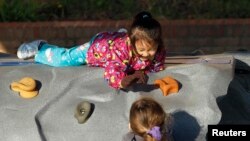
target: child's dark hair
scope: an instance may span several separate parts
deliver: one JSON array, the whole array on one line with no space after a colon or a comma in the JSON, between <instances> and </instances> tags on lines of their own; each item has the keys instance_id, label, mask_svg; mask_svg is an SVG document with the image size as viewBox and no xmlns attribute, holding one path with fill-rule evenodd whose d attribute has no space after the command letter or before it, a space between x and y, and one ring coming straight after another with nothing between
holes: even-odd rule
<instances>
[{"instance_id":1,"label":"child's dark hair","mask_svg":"<svg viewBox=\"0 0 250 141\"><path fill-rule=\"evenodd\" d=\"M164 111L161 105L154 100L154 99L147 97L143 97L133 103L130 110L129 120L130 122L130 126L133 132L144 138L145 141L156 141L156 138L154 137L150 134L147 132L149 131L153 128L157 126L158 127L160 127L160 131L162 135L162 139L161 137L160 141L166 141L167 139L165 135L164 137L165 130L166 128L164 127L167 122L169 115L166 113Z\"/></svg>"},{"instance_id":2,"label":"child's dark hair","mask_svg":"<svg viewBox=\"0 0 250 141\"><path fill-rule=\"evenodd\" d=\"M162 31L160 23L152 17L152 15L148 12L144 11L139 13L134 17L134 20L132 24L128 33L132 46L133 47L135 47L135 42L138 40L144 40L152 44L158 44L158 50L159 50L165 46L163 46L162 35Z\"/></svg>"}]
</instances>

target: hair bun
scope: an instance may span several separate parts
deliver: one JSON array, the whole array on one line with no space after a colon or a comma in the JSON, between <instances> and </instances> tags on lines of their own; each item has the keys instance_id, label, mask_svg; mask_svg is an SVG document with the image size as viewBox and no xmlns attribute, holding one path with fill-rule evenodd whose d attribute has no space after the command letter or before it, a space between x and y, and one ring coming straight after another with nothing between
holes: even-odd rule
<instances>
[{"instance_id":1,"label":"hair bun","mask_svg":"<svg viewBox=\"0 0 250 141\"><path fill-rule=\"evenodd\" d=\"M145 11L143 11L139 13L135 16L136 21L137 20L142 20L150 18L151 20L152 16L149 12Z\"/></svg>"}]
</instances>

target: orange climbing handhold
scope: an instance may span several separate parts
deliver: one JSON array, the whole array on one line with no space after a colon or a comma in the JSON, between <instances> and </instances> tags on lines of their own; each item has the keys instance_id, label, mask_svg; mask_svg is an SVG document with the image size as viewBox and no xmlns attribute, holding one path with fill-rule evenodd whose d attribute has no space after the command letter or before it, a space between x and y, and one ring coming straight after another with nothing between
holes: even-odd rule
<instances>
[{"instance_id":1,"label":"orange climbing handhold","mask_svg":"<svg viewBox=\"0 0 250 141\"><path fill-rule=\"evenodd\" d=\"M166 96L172 93L178 93L179 89L179 85L177 81L171 77L169 76L167 76L161 79L156 79L154 82L154 84L160 88L164 96Z\"/></svg>"}]
</instances>

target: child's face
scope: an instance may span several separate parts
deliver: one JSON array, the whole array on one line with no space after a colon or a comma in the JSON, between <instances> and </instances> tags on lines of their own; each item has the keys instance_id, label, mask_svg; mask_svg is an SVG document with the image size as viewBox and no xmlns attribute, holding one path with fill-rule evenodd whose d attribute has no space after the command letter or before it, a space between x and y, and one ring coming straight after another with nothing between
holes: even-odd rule
<instances>
[{"instance_id":1,"label":"child's face","mask_svg":"<svg viewBox=\"0 0 250 141\"><path fill-rule=\"evenodd\" d=\"M135 47L137 52L140 57L140 59L144 61L149 60L153 60L155 55L157 51L158 46L157 44L153 44L143 40L139 40L135 42Z\"/></svg>"}]
</instances>

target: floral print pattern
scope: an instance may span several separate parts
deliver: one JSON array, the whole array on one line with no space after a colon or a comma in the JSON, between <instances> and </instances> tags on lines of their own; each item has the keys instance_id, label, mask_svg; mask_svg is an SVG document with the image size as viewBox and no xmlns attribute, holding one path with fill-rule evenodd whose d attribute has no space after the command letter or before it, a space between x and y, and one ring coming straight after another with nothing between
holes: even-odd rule
<instances>
[{"instance_id":1,"label":"floral print pattern","mask_svg":"<svg viewBox=\"0 0 250 141\"><path fill-rule=\"evenodd\" d=\"M87 53L87 64L90 66L101 67L105 68L104 77L108 82L111 87L118 89L121 87L121 80L128 74L136 70L145 70L145 72L157 72L164 69L164 62L166 53L164 49L160 50L156 53L154 61L142 61L138 56L132 55L132 48L130 44L128 35L124 32L104 32L98 34L94 39Z\"/></svg>"}]
</instances>

